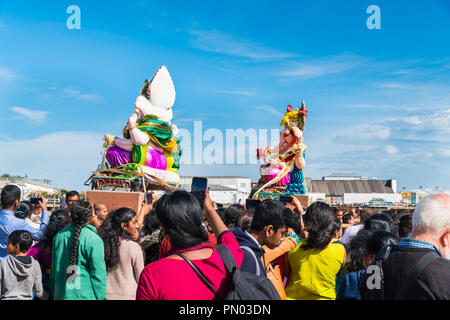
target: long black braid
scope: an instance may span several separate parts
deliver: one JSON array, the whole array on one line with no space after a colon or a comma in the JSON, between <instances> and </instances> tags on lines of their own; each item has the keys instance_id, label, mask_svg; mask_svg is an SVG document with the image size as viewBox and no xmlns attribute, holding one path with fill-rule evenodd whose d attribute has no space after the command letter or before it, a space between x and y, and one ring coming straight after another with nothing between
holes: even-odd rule
<instances>
[{"instance_id":1,"label":"long black braid","mask_svg":"<svg viewBox=\"0 0 450 320\"><path fill-rule=\"evenodd\" d=\"M118 265L120 260L119 253L120 243L122 239L128 239L132 240L131 235L126 232L122 227L122 223L128 224L136 215L135 211L129 208L124 207L116 210L110 213L99 229L98 234L104 242L105 264L106 262L107 271L113 270Z\"/></svg>"},{"instance_id":2,"label":"long black braid","mask_svg":"<svg viewBox=\"0 0 450 320\"><path fill-rule=\"evenodd\" d=\"M71 220L75 227L71 245L71 251L69 263L69 266L67 270L66 277L69 278L73 274L71 266L77 266L78 256L78 251L79 237L83 226L89 222L92 217L93 212L92 207L89 202L85 201L78 201L71 209Z\"/></svg>"}]
</instances>

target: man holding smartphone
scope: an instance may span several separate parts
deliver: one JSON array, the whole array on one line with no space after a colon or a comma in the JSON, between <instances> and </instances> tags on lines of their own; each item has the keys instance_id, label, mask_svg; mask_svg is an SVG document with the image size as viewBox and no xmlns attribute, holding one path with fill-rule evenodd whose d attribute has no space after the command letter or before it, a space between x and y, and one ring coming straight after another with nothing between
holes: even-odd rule
<instances>
[{"instance_id":1,"label":"man holding smartphone","mask_svg":"<svg viewBox=\"0 0 450 320\"><path fill-rule=\"evenodd\" d=\"M47 202L44 197L40 197L39 205L42 210L41 219L41 224L39 229L36 229L31 226L23 219L15 218L14 213L20 205L21 192L20 188L15 185L7 185L2 189L1 194L0 227L0 260L8 256L6 249L8 241L8 237L13 231L20 230L24 230L29 232L34 240L38 241L42 239L47 226L49 222L49 213L47 210Z\"/></svg>"}]
</instances>

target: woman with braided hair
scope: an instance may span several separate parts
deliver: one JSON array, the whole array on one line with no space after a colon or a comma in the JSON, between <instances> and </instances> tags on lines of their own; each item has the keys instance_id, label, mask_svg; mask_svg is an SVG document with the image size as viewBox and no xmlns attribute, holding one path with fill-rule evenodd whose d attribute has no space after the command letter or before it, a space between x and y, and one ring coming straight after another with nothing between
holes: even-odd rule
<instances>
[{"instance_id":1,"label":"woman with braided hair","mask_svg":"<svg viewBox=\"0 0 450 320\"><path fill-rule=\"evenodd\" d=\"M139 235L138 224L138 218L135 211L129 208L120 208L110 213L99 229L99 236L104 240L105 255L105 259L107 270L107 300L135 300L138 283L140 274L144 267L144 256L143 251L137 241Z\"/></svg>"},{"instance_id":2,"label":"woman with braided hair","mask_svg":"<svg viewBox=\"0 0 450 320\"><path fill-rule=\"evenodd\" d=\"M53 297L54 300L105 300L107 279L106 267L104 257L104 246L103 241L97 234L96 228L90 224L93 218L93 208L87 201L80 201L71 208L71 224L62 230L54 237L52 251L51 281Z\"/></svg>"}]
</instances>

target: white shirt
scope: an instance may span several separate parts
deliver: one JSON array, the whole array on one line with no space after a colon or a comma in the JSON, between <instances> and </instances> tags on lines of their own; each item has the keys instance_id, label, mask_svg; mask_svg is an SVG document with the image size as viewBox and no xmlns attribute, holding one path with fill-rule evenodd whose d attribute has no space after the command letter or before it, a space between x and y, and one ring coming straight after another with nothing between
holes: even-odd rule
<instances>
[{"instance_id":1,"label":"white shirt","mask_svg":"<svg viewBox=\"0 0 450 320\"><path fill-rule=\"evenodd\" d=\"M23 219L32 227L36 229L40 229L40 224L38 224L34 222L30 219L28 218Z\"/></svg>"},{"instance_id":2,"label":"white shirt","mask_svg":"<svg viewBox=\"0 0 450 320\"><path fill-rule=\"evenodd\" d=\"M352 239L360 230L364 228L364 225L362 224L358 224L360 225L352 226L348 227L345 231L341 239L340 238L340 243L341 243L345 245L349 244Z\"/></svg>"}]
</instances>

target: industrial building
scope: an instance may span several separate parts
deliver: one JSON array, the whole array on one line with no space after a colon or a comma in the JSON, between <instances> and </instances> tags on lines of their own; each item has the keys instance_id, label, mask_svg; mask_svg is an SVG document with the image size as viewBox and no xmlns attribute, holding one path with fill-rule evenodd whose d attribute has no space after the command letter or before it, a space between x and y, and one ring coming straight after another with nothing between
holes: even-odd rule
<instances>
[{"instance_id":1,"label":"industrial building","mask_svg":"<svg viewBox=\"0 0 450 320\"><path fill-rule=\"evenodd\" d=\"M378 180L374 178L370 179L361 175L351 172L335 172L322 178L322 180L313 180L310 178L306 178L306 184L310 197L310 201L326 201L333 204L360 204L367 205L373 202L382 201L394 204L400 204L402 197L401 193L397 193L397 180L393 179L385 180Z\"/></svg>"},{"instance_id":2,"label":"industrial building","mask_svg":"<svg viewBox=\"0 0 450 320\"><path fill-rule=\"evenodd\" d=\"M247 199L250 194L251 188L251 179L246 177L236 176L211 176L207 177L210 190L210 197L214 202L226 205L236 203L245 204L245 199ZM180 183L179 190L191 191L192 176L182 176L180 179Z\"/></svg>"},{"instance_id":3,"label":"industrial building","mask_svg":"<svg viewBox=\"0 0 450 320\"><path fill-rule=\"evenodd\" d=\"M22 195L22 199L27 199L33 194L38 193L42 193L44 192L50 195L58 193L58 189L52 186L50 180L42 180L22 178L13 178L11 179L0 179L0 191L5 186L10 184L17 185L21 190Z\"/></svg>"}]
</instances>

